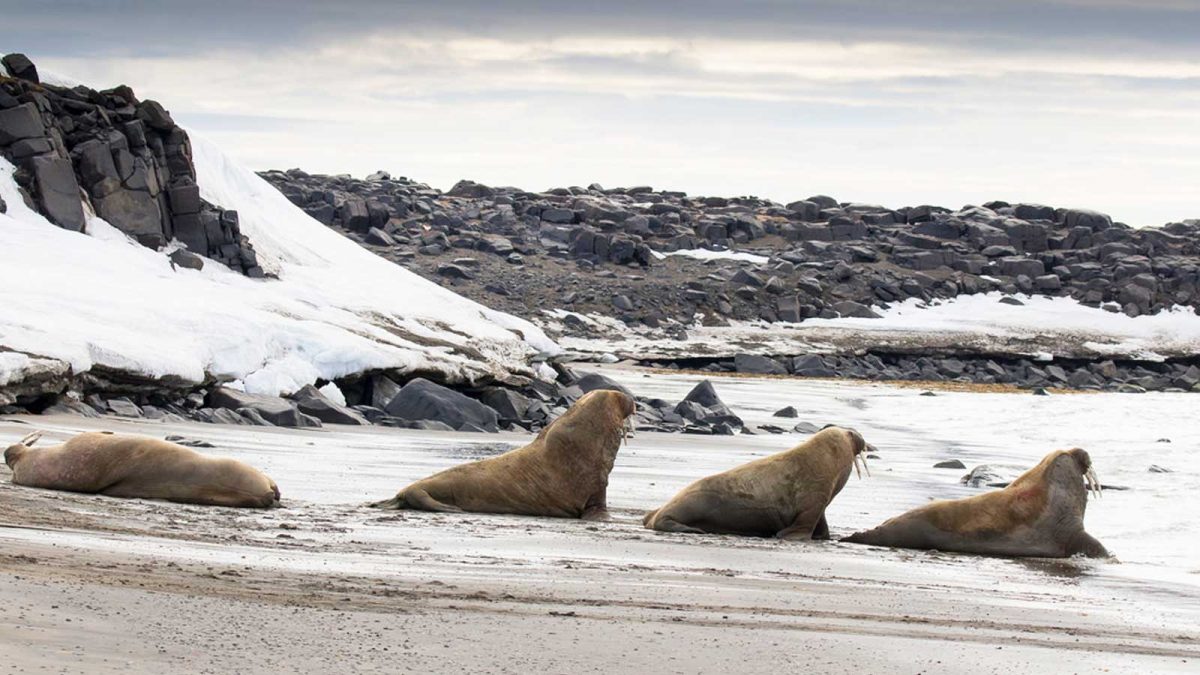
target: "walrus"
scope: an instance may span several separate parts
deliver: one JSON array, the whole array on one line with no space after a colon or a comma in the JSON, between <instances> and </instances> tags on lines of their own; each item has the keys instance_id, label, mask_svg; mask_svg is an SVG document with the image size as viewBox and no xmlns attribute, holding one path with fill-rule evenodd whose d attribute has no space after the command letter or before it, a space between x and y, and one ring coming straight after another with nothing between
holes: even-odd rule
<instances>
[{"instance_id":1,"label":"walrus","mask_svg":"<svg viewBox=\"0 0 1200 675\"><path fill-rule=\"evenodd\" d=\"M858 432L830 425L803 443L789 450L739 466L725 472L703 478L687 486L663 506L646 514L642 523L647 528L669 532L730 534L787 539L829 539L829 529L824 511L847 482L852 467L858 473L860 460L865 468L866 460L861 456L869 446Z\"/></svg>"},{"instance_id":2,"label":"walrus","mask_svg":"<svg viewBox=\"0 0 1200 675\"><path fill-rule=\"evenodd\" d=\"M1087 451L1077 448L1053 452L1004 488L968 498L934 501L893 518L873 529L856 533L841 540L847 542L901 548L924 549L1012 557L1066 557L1081 554L1091 557L1105 557L1109 554L1103 545L1085 531L1083 522L1089 490L1099 497L1101 488Z\"/></svg>"},{"instance_id":3,"label":"walrus","mask_svg":"<svg viewBox=\"0 0 1200 675\"><path fill-rule=\"evenodd\" d=\"M151 438L100 432L83 433L60 445L33 448L42 433L34 432L5 450L4 459L13 472L12 483L23 486L127 498L141 498L202 505L254 508L274 506L280 500L280 492L275 482L259 471L241 462L230 459L209 457L177 444Z\"/></svg>"},{"instance_id":4,"label":"walrus","mask_svg":"<svg viewBox=\"0 0 1200 675\"><path fill-rule=\"evenodd\" d=\"M635 401L624 393L608 390L595 390L584 395L569 410L540 432L530 444L498 456L449 468L405 487L392 499L371 504L376 507L444 512L473 512L591 519L607 519L606 491L609 476L622 440L628 432L628 419L636 409Z\"/></svg>"}]
</instances>

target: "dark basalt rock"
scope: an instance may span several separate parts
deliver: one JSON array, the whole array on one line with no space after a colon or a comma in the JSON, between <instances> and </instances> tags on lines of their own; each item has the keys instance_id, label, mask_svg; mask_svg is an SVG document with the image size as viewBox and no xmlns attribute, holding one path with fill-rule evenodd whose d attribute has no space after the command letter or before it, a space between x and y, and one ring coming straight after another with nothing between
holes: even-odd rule
<instances>
[{"instance_id":1,"label":"dark basalt rock","mask_svg":"<svg viewBox=\"0 0 1200 675\"><path fill-rule=\"evenodd\" d=\"M133 91L124 86L100 92L81 87L69 88L39 83L35 66L21 54L9 54L2 61L14 79L0 83L0 153L21 168L16 177L21 187L34 197L32 206L58 226L81 233L85 228L84 201L105 221L150 248L161 248L177 236L193 254L209 258L252 277L265 276L250 242L241 234L236 213L220 209L200 199L187 133L175 124L169 113L156 101L138 101Z\"/></svg>"},{"instance_id":2,"label":"dark basalt rock","mask_svg":"<svg viewBox=\"0 0 1200 675\"><path fill-rule=\"evenodd\" d=\"M499 417L495 410L460 393L422 378L418 378L408 382L384 408L390 416L409 421L430 420L444 423L455 429L470 427L494 432L498 430Z\"/></svg>"},{"instance_id":3,"label":"dark basalt rock","mask_svg":"<svg viewBox=\"0 0 1200 675\"><path fill-rule=\"evenodd\" d=\"M280 397L252 394L226 387L217 387L207 395L206 403L210 408L236 411L249 410L254 422L260 418L273 425L284 427L321 427L320 420L301 412L296 404Z\"/></svg>"},{"instance_id":4,"label":"dark basalt rock","mask_svg":"<svg viewBox=\"0 0 1200 675\"><path fill-rule=\"evenodd\" d=\"M319 419L321 422L331 424L364 425L370 424L361 413L336 403L332 401L313 385L306 385L290 397L296 402L298 409L303 413Z\"/></svg>"}]
</instances>

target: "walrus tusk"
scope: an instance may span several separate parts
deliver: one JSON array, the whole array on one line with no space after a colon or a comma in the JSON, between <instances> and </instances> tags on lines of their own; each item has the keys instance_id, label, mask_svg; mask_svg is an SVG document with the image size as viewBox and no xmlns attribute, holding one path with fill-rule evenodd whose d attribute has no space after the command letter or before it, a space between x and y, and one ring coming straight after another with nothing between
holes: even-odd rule
<instances>
[{"instance_id":1,"label":"walrus tusk","mask_svg":"<svg viewBox=\"0 0 1200 675\"><path fill-rule=\"evenodd\" d=\"M43 436L44 432L42 431L34 431L23 438L18 443L27 447L31 447Z\"/></svg>"},{"instance_id":2,"label":"walrus tusk","mask_svg":"<svg viewBox=\"0 0 1200 675\"><path fill-rule=\"evenodd\" d=\"M857 476L860 480L862 478L862 474L860 470L859 464L860 458L858 454L854 454L852 457L852 462Z\"/></svg>"},{"instance_id":3,"label":"walrus tusk","mask_svg":"<svg viewBox=\"0 0 1200 675\"><path fill-rule=\"evenodd\" d=\"M861 459L863 470L869 478L871 476L865 455L859 455L860 461Z\"/></svg>"},{"instance_id":4,"label":"walrus tusk","mask_svg":"<svg viewBox=\"0 0 1200 675\"><path fill-rule=\"evenodd\" d=\"M622 431L622 441L624 445L627 445L630 437L633 433L633 424L631 418L627 417L623 422Z\"/></svg>"},{"instance_id":5,"label":"walrus tusk","mask_svg":"<svg viewBox=\"0 0 1200 675\"><path fill-rule=\"evenodd\" d=\"M1089 466L1085 474L1085 481L1089 489L1098 497L1102 497L1102 485L1093 467Z\"/></svg>"}]
</instances>

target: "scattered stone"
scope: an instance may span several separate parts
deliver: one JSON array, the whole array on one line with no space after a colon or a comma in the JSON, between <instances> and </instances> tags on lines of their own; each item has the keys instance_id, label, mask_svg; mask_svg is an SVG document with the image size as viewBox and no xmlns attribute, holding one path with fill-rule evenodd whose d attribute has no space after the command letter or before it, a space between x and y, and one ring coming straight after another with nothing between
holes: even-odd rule
<instances>
[{"instance_id":1,"label":"scattered stone","mask_svg":"<svg viewBox=\"0 0 1200 675\"><path fill-rule=\"evenodd\" d=\"M965 469L966 467L964 463L956 459L938 462L934 466L934 468L945 469Z\"/></svg>"},{"instance_id":2,"label":"scattered stone","mask_svg":"<svg viewBox=\"0 0 1200 675\"><path fill-rule=\"evenodd\" d=\"M774 412L773 417L788 418L794 418L798 417L798 410L792 406L788 406Z\"/></svg>"}]
</instances>

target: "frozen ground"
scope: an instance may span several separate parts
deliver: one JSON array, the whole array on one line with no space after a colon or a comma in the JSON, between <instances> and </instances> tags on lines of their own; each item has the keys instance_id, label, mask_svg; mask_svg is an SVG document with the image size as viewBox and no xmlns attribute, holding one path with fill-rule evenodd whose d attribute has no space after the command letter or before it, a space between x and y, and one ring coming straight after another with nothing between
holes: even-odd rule
<instances>
[{"instance_id":1,"label":"frozen ground","mask_svg":"<svg viewBox=\"0 0 1200 675\"><path fill-rule=\"evenodd\" d=\"M752 425L774 421L769 413L787 404L799 408L802 421L855 425L881 450L868 479L852 480L828 512L835 536L871 525L928 499L973 493L957 484L964 471L931 469L942 458L1026 467L1053 448L1079 445L1090 450L1104 484L1122 486L1089 505L1088 527L1121 561L1007 561L846 545L652 533L639 527L641 511L657 506L693 479L799 443L801 434L724 437L639 434L620 452L609 486L615 521L603 523L498 516L379 512L361 507L432 471L524 443L527 436L420 432L373 428L330 428L313 431L24 417L0 421L0 441L14 440L35 424L57 436L98 427L157 435L177 433L214 442L213 452L241 458L266 470L281 484L287 508L263 512L232 511L15 489L0 472L0 672L95 666L145 672L165 669L480 672L710 672L782 670L940 672L1194 672L1200 648L1200 572L1195 522L1200 474L1194 462L1200 436L1188 395L1095 395L939 394L876 385L724 378L715 381L719 395ZM679 399L699 378L607 369L639 394ZM1151 463L1174 472L1149 474Z\"/></svg>"}]
</instances>

